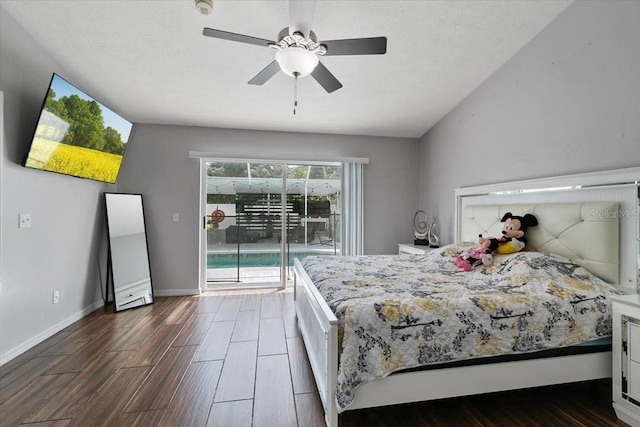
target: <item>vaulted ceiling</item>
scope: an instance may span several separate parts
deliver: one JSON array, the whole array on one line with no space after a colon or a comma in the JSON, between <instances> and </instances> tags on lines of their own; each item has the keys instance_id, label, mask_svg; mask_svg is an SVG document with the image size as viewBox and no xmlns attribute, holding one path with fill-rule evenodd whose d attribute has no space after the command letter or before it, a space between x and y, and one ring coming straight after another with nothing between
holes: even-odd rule
<instances>
[{"instance_id":1,"label":"vaulted ceiling","mask_svg":"<svg viewBox=\"0 0 640 427\"><path fill-rule=\"evenodd\" d=\"M203 28L208 27L276 41L278 33L289 23L289 1L260 0L256 1L215 0L211 15L200 14L194 6L194 0L18 0L1 0L0 5L63 69L53 70L132 122L268 130L405 137L418 138L515 54L570 4L570 0L542 1L508 1L490 0L468 1L316 1L312 28L319 41L352 38L386 36L388 40L386 55L325 56L320 60L344 86L329 95L311 76L298 80L298 112L293 115L294 79L280 72L262 86L248 85L248 81L274 59L275 49L202 36Z\"/></svg>"}]
</instances>

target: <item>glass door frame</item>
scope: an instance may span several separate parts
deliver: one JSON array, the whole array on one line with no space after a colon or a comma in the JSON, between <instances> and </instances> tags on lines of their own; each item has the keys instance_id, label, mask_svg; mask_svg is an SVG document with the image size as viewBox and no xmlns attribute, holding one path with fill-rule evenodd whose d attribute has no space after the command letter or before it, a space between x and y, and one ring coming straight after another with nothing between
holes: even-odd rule
<instances>
[{"instance_id":1,"label":"glass door frame","mask_svg":"<svg viewBox=\"0 0 640 427\"><path fill-rule=\"evenodd\" d=\"M242 282L237 275L238 281L222 281L215 285L209 287L209 283L207 276L207 236L206 219L208 215L206 203L207 197L207 163L236 163L259 164L275 164L283 166L282 183L284 189L286 182L286 161L280 160L247 159L225 158L208 158L202 157L200 160L200 195L199 199L201 223L199 225L200 229L199 238L199 248L200 260L199 264L200 292L215 290L238 290L256 288L270 288L282 290L286 287L287 277L287 267L286 262L288 254L286 252L287 246L286 219L286 203L281 203L280 215L284 230L281 234L279 249L280 261L280 280L271 282L266 281L253 284Z\"/></svg>"},{"instance_id":2,"label":"glass door frame","mask_svg":"<svg viewBox=\"0 0 640 427\"><path fill-rule=\"evenodd\" d=\"M263 287L285 289L289 280L289 259L291 255L289 251L289 243L290 239L289 230L289 222L287 206L289 179L289 166L337 166L344 168L345 163L334 160L302 160L280 159L257 159L233 158L210 156L197 156L200 161L200 196L199 201L201 218L199 240L200 263L199 263L200 291L238 289L246 289ZM222 282L218 285L209 286L207 271L207 231L205 226L207 214L207 170L210 163L278 164L282 166L282 185L280 214L281 218L280 261L280 283L274 282L269 283L263 282L254 284L237 281ZM342 253L343 247L342 239L334 236L335 240L334 245L339 245L338 251ZM343 184L341 175L340 194L342 200ZM335 213L329 217L335 219ZM341 201L338 206L342 206L344 201ZM334 255L336 250L334 246L333 252Z\"/></svg>"}]
</instances>

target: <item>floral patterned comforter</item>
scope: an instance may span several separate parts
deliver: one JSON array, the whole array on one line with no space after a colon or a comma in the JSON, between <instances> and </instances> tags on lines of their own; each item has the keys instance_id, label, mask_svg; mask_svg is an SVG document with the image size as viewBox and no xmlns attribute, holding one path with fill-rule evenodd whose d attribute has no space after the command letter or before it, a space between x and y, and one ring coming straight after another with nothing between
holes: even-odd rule
<instances>
[{"instance_id":1,"label":"floral patterned comforter","mask_svg":"<svg viewBox=\"0 0 640 427\"><path fill-rule=\"evenodd\" d=\"M425 255L329 256L310 256L302 261L304 268L339 320L339 363L337 393L338 411L342 412L349 406L359 385L376 378L382 378L397 370L424 365L513 353L523 353L573 345L611 334L610 302L607 297L618 292L611 286L565 258L537 252L523 252L507 255L495 255L492 266L480 266L469 272L460 272L453 262L454 256L471 248L473 244L457 244L431 251Z\"/></svg>"}]
</instances>

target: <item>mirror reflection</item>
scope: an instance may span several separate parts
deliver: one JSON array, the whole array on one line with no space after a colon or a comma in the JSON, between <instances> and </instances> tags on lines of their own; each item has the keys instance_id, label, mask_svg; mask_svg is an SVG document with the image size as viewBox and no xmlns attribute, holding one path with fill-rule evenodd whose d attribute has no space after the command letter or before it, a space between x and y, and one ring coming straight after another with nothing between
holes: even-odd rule
<instances>
[{"instance_id":1,"label":"mirror reflection","mask_svg":"<svg viewBox=\"0 0 640 427\"><path fill-rule=\"evenodd\" d=\"M140 194L105 193L105 199L109 247L109 270L111 277L115 310L118 311L152 303L153 297L142 197Z\"/></svg>"}]
</instances>

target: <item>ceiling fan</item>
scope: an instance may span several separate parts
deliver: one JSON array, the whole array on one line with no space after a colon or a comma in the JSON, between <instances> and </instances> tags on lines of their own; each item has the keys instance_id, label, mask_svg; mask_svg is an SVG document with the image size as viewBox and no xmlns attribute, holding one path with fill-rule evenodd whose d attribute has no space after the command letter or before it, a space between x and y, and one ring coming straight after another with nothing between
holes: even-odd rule
<instances>
[{"instance_id":1,"label":"ceiling fan","mask_svg":"<svg viewBox=\"0 0 640 427\"><path fill-rule=\"evenodd\" d=\"M315 34L311 29L312 20L315 7L315 0L289 0L289 27L279 31L278 42L210 28L204 28L203 35L215 38L257 45L277 49L275 59L247 83L254 85L262 85L272 77L280 70L296 79L310 74L327 92L331 93L343 86L337 79L319 60L319 56L386 54L387 37L379 37L335 40L318 42Z\"/></svg>"}]
</instances>

